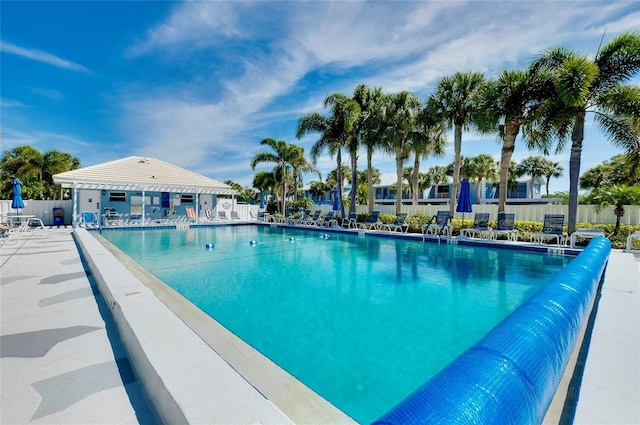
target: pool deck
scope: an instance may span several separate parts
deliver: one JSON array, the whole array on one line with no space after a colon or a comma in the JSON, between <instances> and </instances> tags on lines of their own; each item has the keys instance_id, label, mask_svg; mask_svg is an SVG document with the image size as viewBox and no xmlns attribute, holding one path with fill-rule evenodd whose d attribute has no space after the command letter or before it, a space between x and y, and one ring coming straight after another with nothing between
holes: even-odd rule
<instances>
[{"instance_id":1,"label":"pool deck","mask_svg":"<svg viewBox=\"0 0 640 425\"><path fill-rule=\"evenodd\" d=\"M0 389L2 394L0 423L120 423L124 424L191 423L351 423L351 420L276 370L249 349L239 352L232 339L169 291L161 291L155 282L142 284L143 271L134 273L84 229L79 229L76 239L70 227L28 231L19 240L7 242L0 251ZM590 335L591 341L581 382L568 384L572 393L580 385L574 424L640 424L640 253L631 254L613 249L597 307L597 316ZM83 263L79 250L85 250L90 265ZM259 377L265 369L270 371L262 383ZM310 401L312 406L307 410L299 406ZM302 402L283 393L298 394ZM236 356L233 368L226 359Z\"/></svg>"}]
</instances>

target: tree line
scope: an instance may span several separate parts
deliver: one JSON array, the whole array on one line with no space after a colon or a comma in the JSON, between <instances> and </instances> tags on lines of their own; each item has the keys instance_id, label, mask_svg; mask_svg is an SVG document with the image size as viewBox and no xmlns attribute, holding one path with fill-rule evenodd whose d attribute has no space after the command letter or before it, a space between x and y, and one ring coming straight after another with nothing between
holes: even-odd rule
<instances>
[{"instance_id":1,"label":"tree line","mask_svg":"<svg viewBox=\"0 0 640 425\"><path fill-rule=\"evenodd\" d=\"M357 86L352 95L332 93L323 101L327 113L312 112L300 117L296 132L298 140L308 134L319 135L310 152L311 164L304 159L302 148L281 140L264 139L261 143L272 148L273 152L260 152L251 161L251 168L264 161L278 164L268 179L281 186L281 207L284 212L288 176L313 168L320 154L326 151L336 160L338 195L343 197L342 155L345 151L349 156L352 187L358 187L358 154L361 149L366 149L366 173L369 210L373 209L373 173L372 156L375 151L387 152L395 157L397 178L396 187L402 187L406 160L414 159L409 178L413 202L417 203L420 180L419 161L432 155L443 156L446 145L446 131L453 130L454 148L452 201L457 198L463 167L461 147L463 132L472 129L483 135L494 136L502 145L499 167L499 188L507 187L514 174L511 158L519 135L526 148L548 155L552 149L557 153L570 146L568 231L573 233L576 223L581 158L586 118L591 116L595 125L611 143L623 150L630 164L638 164L640 157L640 87L627 83L640 71L640 32L629 32L618 36L600 48L593 58L562 47L550 48L537 55L526 69L505 70L493 78L487 78L483 73L472 71L458 72L441 78L424 102L408 91L388 92L362 84ZM507 190L499 190L498 211L504 211ZM351 213L355 210L357 191L351 190L349 206ZM396 211L400 212L403 190L397 190ZM254 187L261 188L265 174L254 177ZM341 212L344 217L344 201L340 199ZM452 216L456 202L450 202ZM297 178L292 178L293 185L297 184Z\"/></svg>"}]
</instances>

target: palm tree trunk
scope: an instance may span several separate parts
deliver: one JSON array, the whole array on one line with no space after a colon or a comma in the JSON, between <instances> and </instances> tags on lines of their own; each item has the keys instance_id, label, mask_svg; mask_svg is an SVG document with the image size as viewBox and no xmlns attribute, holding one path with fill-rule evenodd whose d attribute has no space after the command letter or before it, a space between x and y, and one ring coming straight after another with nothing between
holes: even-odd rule
<instances>
[{"instance_id":1,"label":"palm tree trunk","mask_svg":"<svg viewBox=\"0 0 640 425\"><path fill-rule=\"evenodd\" d=\"M581 160L582 144L584 136L584 130L585 112L581 111L576 117L572 134L572 142L569 166L569 175L570 185L568 211L568 234L574 233L576 227L578 198L578 186Z\"/></svg>"},{"instance_id":2,"label":"palm tree trunk","mask_svg":"<svg viewBox=\"0 0 640 425\"><path fill-rule=\"evenodd\" d=\"M373 183L372 160L373 150L370 146L367 150L367 174L368 196L368 211L370 215L374 208L374 194Z\"/></svg>"},{"instance_id":3,"label":"palm tree trunk","mask_svg":"<svg viewBox=\"0 0 640 425\"><path fill-rule=\"evenodd\" d=\"M460 171L461 159L461 147L462 129L462 125L456 123L454 130L454 172L452 188L453 189L450 196L450 214L453 218L455 211L455 206L459 190Z\"/></svg>"},{"instance_id":4,"label":"palm tree trunk","mask_svg":"<svg viewBox=\"0 0 640 425\"><path fill-rule=\"evenodd\" d=\"M530 199L533 199L534 195L534 188L535 176L531 176L530 185Z\"/></svg>"},{"instance_id":5,"label":"palm tree trunk","mask_svg":"<svg viewBox=\"0 0 640 425\"><path fill-rule=\"evenodd\" d=\"M506 203L508 188L509 166L510 166L511 158L515 148L515 142L520 126L514 123L508 122L506 125L506 129L505 136L501 153L500 170L499 195L498 212L504 212Z\"/></svg>"},{"instance_id":6,"label":"palm tree trunk","mask_svg":"<svg viewBox=\"0 0 640 425\"><path fill-rule=\"evenodd\" d=\"M479 176L477 180L476 195L476 204L480 204L481 196L481 185L483 178L482 176Z\"/></svg>"},{"instance_id":7,"label":"palm tree trunk","mask_svg":"<svg viewBox=\"0 0 640 425\"><path fill-rule=\"evenodd\" d=\"M341 150L342 149L338 148L337 155L337 165L336 176L338 180L338 186L339 190L338 192L340 209L342 218L345 219L345 212L344 208L343 195L344 187L342 173L342 161Z\"/></svg>"},{"instance_id":8,"label":"palm tree trunk","mask_svg":"<svg viewBox=\"0 0 640 425\"><path fill-rule=\"evenodd\" d=\"M412 176L412 205L417 206L418 204L419 182L419 177L420 155L416 152L414 160L414 164Z\"/></svg>"},{"instance_id":9,"label":"palm tree trunk","mask_svg":"<svg viewBox=\"0 0 640 425\"><path fill-rule=\"evenodd\" d=\"M356 211L356 201L358 177L357 162L358 158L357 151L353 151L355 152L350 152L351 160L352 176L351 181L352 179L352 188L350 194L350 203L349 212L350 214Z\"/></svg>"},{"instance_id":10,"label":"palm tree trunk","mask_svg":"<svg viewBox=\"0 0 640 425\"><path fill-rule=\"evenodd\" d=\"M294 190L294 201L297 201L298 199L298 173L296 169L294 169L293 172Z\"/></svg>"},{"instance_id":11,"label":"palm tree trunk","mask_svg":"<svg viewBox=\"0 0 640 425\"><path fill-rule=\"evenodd\" d=\"M396 215L401 214L402 204L402 197L403 193L402 188L403 174L402 176L404 162L402 148L397 146L396 151L396 170L397 174L396 203Z\"/></svg>"}]
</instances>

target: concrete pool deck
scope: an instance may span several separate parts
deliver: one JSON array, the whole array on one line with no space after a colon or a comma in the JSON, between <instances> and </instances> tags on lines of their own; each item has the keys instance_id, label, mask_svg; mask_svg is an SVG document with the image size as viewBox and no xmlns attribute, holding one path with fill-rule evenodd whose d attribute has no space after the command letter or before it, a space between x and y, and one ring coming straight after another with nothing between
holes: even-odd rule
<instances>
[{"instance_id":1,"label":"concrete pool deck","mask_svg":"<svg viewBox=\"0 0 640 425\"><path fill-rule=\"evenodd\" d=\"M242 364L234 369L223 358L236 349L229 340L214 352L207 343L208 338L220 339L221 335L209 329L212 325L186 306L182 313L190 316L189 327L168 309L174 294L159 294L143 284L91 235L79 228L78 244L89 253L87 260L95 264L89 269L83 263L70 228L30 231L18 241L4 245L0 257L1 330L0 386L2 398L0 423L157 423L154 414L171 423L350 423L350 419L317 400L316 411L309 413L287 404L296 404L296 400L281 400L278 391L282 377L269 375L266 382L253 382L265 366L249 352L240 354ZM619 424L640 422L640 256L614 250L611 255L602 289L575 415L575 423ZM107 292L97 295L95 289L105 279L110 281ZM87 271L100 263L102 272L87 275ZM304 391L284 378L289 389ZM126 328L119 322L125 314L128 318ZM141 381L152 390L143 393ZM121 340L127 341L127 353Z\"/></svg>"}]
</instances>

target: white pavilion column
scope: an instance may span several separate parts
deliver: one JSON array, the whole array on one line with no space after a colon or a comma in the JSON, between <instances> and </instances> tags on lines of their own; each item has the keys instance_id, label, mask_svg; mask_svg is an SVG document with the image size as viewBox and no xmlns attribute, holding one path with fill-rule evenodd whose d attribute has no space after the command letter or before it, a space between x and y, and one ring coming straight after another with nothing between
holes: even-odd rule
<instances>
[{"instance_id":1,"label":"white pavilion column","mask_svg":"<svg viewBox=\"0 0 640 425\"><path fill-rule=\"evenodd\" d=\"M77 186L74 182L73 189L73 193L72 198L73 198L72 219L72 227L77 227L77 219L78 201L77 197L78 193Z\"/></svg>"}]
</instances>

